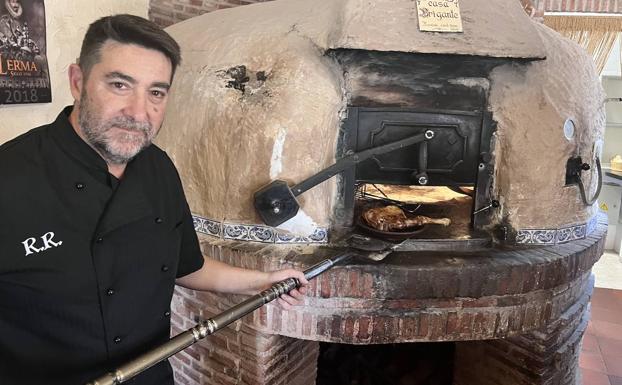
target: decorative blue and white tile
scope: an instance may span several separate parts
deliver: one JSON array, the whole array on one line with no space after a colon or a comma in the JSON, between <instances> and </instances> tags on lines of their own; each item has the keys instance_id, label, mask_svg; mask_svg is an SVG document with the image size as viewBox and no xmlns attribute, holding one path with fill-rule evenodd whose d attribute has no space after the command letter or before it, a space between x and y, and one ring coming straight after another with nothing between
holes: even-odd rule
<instances>
[{"instance_id":1,"label":"decorative blue and white tile","mask_svg":"<svg viewBox=\"0 0 622 385\"><path fill-rule=\"evenodd\" d=\"M587 233L587 225L585 224L581 224L583 225L578 225L573 228L572 233L572 240L584 239L586 237Z\"/></svg>"},{"instance_id":2,"label":"decorative blue and white tile","mask_svg":"<svg viewBox=\"0 0 622 385\"><path fill-rule=\"evenodd\" d=\"M595 215L588 221L586 231L586 236L590 234L596 229L597 221L597 215Z\"/></svg>"},{"instance_id":3,"label":"decorative blue and white tile","mask_svg":"<svg viewBox=\"0 0 622 385\"><path fill-rule=\"evenodd\" d=\"M197 216L193 216L193 220L194 230L197 232L202 233L206 233L204 226L205 219Z\"/></svg>"},{"instance_id":4,"label":"decorative blue and white tile","mask_svg":"<svg viewBox=\"0 0 622 385\"><path fill-rule=\"evenodd\" d=\"M221 226L220 222L215 221L195 215L193 215L194 228L196 232L217 237L220 237L221 231L222 226Z\"/></svg>"},{"instance_id":5,"label":"decorative blue and white tile","mask_svg":"<svg viewBox=\"0 0 622 385\"><path fill-rule=\"evenodd\" d=\"M308 237L312 242L317 243L327 243L328 241L328 230L325 228L316 228L313 234L312 234Z\"/></svg>"},{"instance_id":6,"label":"decorative blue and white tile","mask_svg":"<svg viewBox=\"0 0 622 385\"><path fill-rule=\"evenodd\" d=\"M249 240L254 241L266 243L275 243L275 236L276 232L274 228L263 226L249 226L250 227L248 230Z\"/></svg>"},{"instance_id":7,"label":"decorative blue and white tile","mask_svg":"<svg viewBox=\"0 0 622 385\"><path fill-rule=\"evenodd\" d=\"M288 232L281 230L280 230L276 232L275 243L280 244L284 244L295 243L296 237L296 236Z\"/></svg>"},{"instance_id":8,"label":"decorative blue and white tile","mask_svg":"<svg viewBox=\"0 0 622 385\"><path fill-rule=\"evenodd\" d=\"M276 243L281 244L307 244L328 243L328 230L325 228L316 228L313 233L307 236L294 235L294 234L281 230L277 232Z\"/></svg>"},{"instance_id":9,"label":"decorative blue and white tile","mask_svg":"<svg viewBox=\"0 0 622 385\"><path fill-rule=\"evenodd\" d=\"M223 239L239 240L243 240L248 241L250 240L249 234L249 230L250 226L244 225L233 224L223 223Z\"/></svg>"},{"instance_id":10,"label":"decorative blue and white tile","mask_svg":"<svg viewBox=\"0 0 622 385\"><path fill-rule=\"evenodd\" d=\"M523 230L519 230L516 239L516 243L525 244L555 244L556 230L538 229L527 229Z\"/></svg>"},{"instance_id":11,"label":"decorative blue and white tile","mask_svg":"<svg viewBox=\"0 0 622 385\"><path fill-rule=\"evenodd\" d=\"M522 229L517 232L516 241L517 244L540 244L544 245L557 244L561 244L576 240L583 239L595 228L597 218L595 217L590 219L587 223L569 226L558 229Z\"/></svg>"},{"instance_id":12,"label":"decorative blue and white tile","mask_svg":"<svg viewBox=\"0 0 622 385\"><path fill-rule=\"evenodd\" d=\"M536 230L533 230L532 235L532 242L536 244L555 244L556 230L546 229L540 229Z\"/></svg>"},{"instance_id":13,"label":"decorative blue and white tile","mask_svg":"<svg viewBox=\"0 0 622 385\"><path fill-rule=\"evenodd\" d=\"M575 227L566 227L568 228L564 228L557 230L556 235L555 243L564 243L573 240L574 228Z\"/></svg>"},{"instance_id":14,"label":"decorative blue and white tile","mask_svg":"<svg viewBox=\"0 0 622 385\"><path fill-rule=\"evenodd\" d=\"M528 230L519 230L517 233L516 239L516 243L521 244L528 244L533 243L532 240L532 231Z\"/></svg>"},{"instance_id":15,"label":"decorative blue and white tile","mask_svg":"<svg viewBox=\"0 0 622 385\"><path fill-rule=\"evenodd\" d=\"M222 227L222 223L208 219L204 219L204 226L203 226L206 231L203 233L217 237L221 236Z\"/></svg>"},{"instance_id":16,"label":"decorative blue and white tile","mask_svg":"<svg viewBox=\"0 0 622 385\"><path fill-rule=\"evenodd\" d=\"M228 240L250 241L266 243L293 244L328 243L328 230L325 228L316 228L314 232L307 236L298 236L282 230L278 230L272 227L261 225L253 225L229 223L225 223L216 221L193 214L193 220L194 228L196 232Z\"/></svg>"}]
</instances>

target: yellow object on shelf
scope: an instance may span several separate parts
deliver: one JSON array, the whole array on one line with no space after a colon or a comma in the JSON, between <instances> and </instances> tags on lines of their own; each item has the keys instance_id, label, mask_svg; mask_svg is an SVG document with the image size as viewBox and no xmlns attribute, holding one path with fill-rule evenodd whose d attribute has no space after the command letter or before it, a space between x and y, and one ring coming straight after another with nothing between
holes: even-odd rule
<instances>
[{"instance_id":1,"label":"yellow object on shelf","mask_svg":"<svg viewBox=\"0 0 622 385\"><path fill-rule=\"evenodd\" d=\"M622 172L622 156L620 155L616 155L615 157L611 159L611 170L615 171L619 171Z\"/></svg>"}]
</instances>

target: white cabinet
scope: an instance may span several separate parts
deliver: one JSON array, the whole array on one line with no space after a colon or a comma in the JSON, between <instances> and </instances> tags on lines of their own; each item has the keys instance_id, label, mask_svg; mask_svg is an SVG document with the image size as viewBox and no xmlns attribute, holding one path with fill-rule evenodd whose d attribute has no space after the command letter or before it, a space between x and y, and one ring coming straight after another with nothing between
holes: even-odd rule
<instances>
[{"instance_id":1,"label":"white cabinet","mask_svg":"<svg viewBox=\"0 0 622 385\"><path fill-rule=\"evenodd\" d=\"M603 184L602 189L600 195L598 199L601 210L607 212L609 220L609 224L618 224L620 221L620 208L622 204L622 186L617 185L613 185Z\"/></svg>"},{"instance_id":2,"label":"white cabinet","mask_svg":"<svg viewBox=\"0 0 622 385\"><path fill-rule=\"evenodd\" d=\"M598 199L600 208L608 214L608 221L609 225L605 248L610 250L614 250L619 253L622 236L621 210L622 204L622 186L616 185L603 184L601 193Z\"/></svg>"}]
</instances>

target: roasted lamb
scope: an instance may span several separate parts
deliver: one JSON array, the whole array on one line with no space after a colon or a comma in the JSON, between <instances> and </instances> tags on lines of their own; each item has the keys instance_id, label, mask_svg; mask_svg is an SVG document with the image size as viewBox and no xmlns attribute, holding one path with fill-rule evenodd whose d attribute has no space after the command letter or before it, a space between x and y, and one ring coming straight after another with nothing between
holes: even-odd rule
<instances>
[{"instance_id":1,"label":"roasted lamb","mask_svg":"<svg viewBox=\"0 0 622 385\"><path fill-rule=\"evenodd\" d=\"M389 231L402 230L427 224L437 224L447 226L452 222L447 218L432 218L420 215L412 217L407 217L403 210L399 207L394 205L374 208L368 210L363 213L363 218L370 227L383 231Z\"/></svg>"}]
</instances>

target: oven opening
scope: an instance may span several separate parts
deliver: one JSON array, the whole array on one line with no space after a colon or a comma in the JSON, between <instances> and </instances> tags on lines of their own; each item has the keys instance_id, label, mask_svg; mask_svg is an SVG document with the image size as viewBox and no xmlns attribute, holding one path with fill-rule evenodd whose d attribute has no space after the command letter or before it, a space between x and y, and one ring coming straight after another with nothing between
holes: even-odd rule
<instances>
[{"instance_id":1,"label":"oven opening","mask_svg":"<svg viewBox=\"0 0 622 385\"><path fill-rule=\"evenodd\" d=\"M357 185L355 194L354 223L356 231L371 236L393 241L414 240L464 240L471 239L476 236L472 224L474 187L466 186L423 186L362 183Z\"/></svg>"},{"instance_id":2,"label":"oven opening","mask_svg":"<svg viewBox=\"0 0 622 385\"><path fill-rule=\"evenodd\" d=\"M426 385L453 385L453 372L455 349L455 342L416 343L387 344L369 345L355 345L321 342L317 373L317 385Z\"/></svg>"},{"instance_id":3,"label":"oven opening","mask_svg":"<svg viewBox=\"0 0 622 385\"><path fill-rule=\"evenodd\" d=\"M378 151L373 156L359 162L341 178L340 195L342 200L338 217L346 228L378 238L395 241L419 241L419 248L435 250L443 241L453 241L442 247L453 247L461 241L465 247L473 247L475 243L490 244L492 238L486 231L492 209L499 204L490 194L493 172L490 146L492 133L490 121L484 113L459 111L423 111L389 108L350 108L341 143L342 154L363 154L367 151ZM403 145L389 151L381 151L390 143Z\"/></svg>"}]
</instances>

